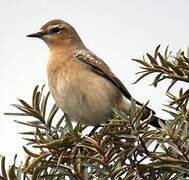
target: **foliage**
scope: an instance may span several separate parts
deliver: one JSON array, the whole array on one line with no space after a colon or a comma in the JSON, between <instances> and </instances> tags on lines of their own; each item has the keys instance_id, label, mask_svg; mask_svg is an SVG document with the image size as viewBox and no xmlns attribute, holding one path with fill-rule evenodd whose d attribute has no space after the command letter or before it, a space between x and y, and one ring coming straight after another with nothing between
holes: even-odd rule
<instances>
[{"instance_id":1,"label":"foliage","mask_svg":"<svg viewBox=\"0 0 189 180\"><path fill-rule=\"evenodd\" d=\"M30 127L30 131L20 133L24 136L27 143L23 148L28 157L26 158L25 162L17 166L15 157L14 164L7 170L5 167L5 157L1 155L1 174L0 179L15 179L19 180L24 179L68 179L72 180L113 179L121 180L138 179L170 179L172 180L189 178L189 111L188 106L189 90L179 90L179 97L170 93L170 90L177 81L189 83L189 59L180 50L175 57L172 57L167 47L163 56L159 51L160 46L158 46L153 56L147 53L147 58L133 60L141 64L143 71L137 74L141 74L137 82L146 76L153 73L157 74L152 84L156 87L158 83L166 79L171 79L171 82L166 93L170 99L170 103L166 105L165 111L170 114L172 118L165 121L165 123L159 121L161 128L157 129L149 127L150 117L142 122L141 119L142 113L147 103L139 110L136 107L134 99L130 114L127 115L114 109L115 114L113 119L107 121L106 123L92 129L92 130L78 122L74 128L68 116L64 114L60 117L58 108L55 104L48 114L47 110L49 94L44 95L44 85L40 91L37 85L33 92L32 100L31 104L23 100L19 100L19 104L13 105L21 112L17 113L7 113L8 115L21 116L25 116L24 120L18 120L17 123ZM25 121L26 117L30 121Z\"/></svg>"}]
</instances>

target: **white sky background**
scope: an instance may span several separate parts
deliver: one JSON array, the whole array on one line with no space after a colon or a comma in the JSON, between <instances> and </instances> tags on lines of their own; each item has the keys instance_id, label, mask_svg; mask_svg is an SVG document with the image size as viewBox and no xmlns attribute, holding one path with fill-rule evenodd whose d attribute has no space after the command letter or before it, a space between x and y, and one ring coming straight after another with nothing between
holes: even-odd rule
<instances>
[{"instance_id":1,"label":"white sky background","mask_svg":"<svg viewBox=\"0 0 189 180\"><path fill-rule=\"evenodd\" d=\"M150 105L161 117L165 114L161 110L166 99L164 95L164 91L168 84L164 82L160 84L161 88L154 88L149 86L153 79L148 78L135 85L131 85L137 77L133 74L139 71L138 64L130 60L133 58L140 58L146 52L153 52L155 48L158 44L162 44L162 52L169 43L171 51L176 52L179 48L186 50L189 43L188 41L189 29L188 21L189 15L189 1L185 0L160 0L156 1L148 0L103 0L95 0L91 1L85 0L79 1L75 0L58 0L54 1L46 0L33 0L29 1L23 0L0 0L0 81L1 85L0 98L0 153L6 156L9 161L12 160L15 153L22 154L23 152L22 147L25 143L17 133L24 127L13 122L14 117L8 117L3 115L4 112L16 112L9 105L17 102L17 98L21 98L28 101L31 100L31 94L35 85L40 85L47 84L46 66L49 52L47 47L41 40L26 38L25 36L30 33L37 32L42 25L48 21L57 18L65 20L74 26L79 33L85 44L90 49L103 59L111 67L113 71L124 83L135 99L145 102L150 99Z\"/></svg>"}]
</instances>

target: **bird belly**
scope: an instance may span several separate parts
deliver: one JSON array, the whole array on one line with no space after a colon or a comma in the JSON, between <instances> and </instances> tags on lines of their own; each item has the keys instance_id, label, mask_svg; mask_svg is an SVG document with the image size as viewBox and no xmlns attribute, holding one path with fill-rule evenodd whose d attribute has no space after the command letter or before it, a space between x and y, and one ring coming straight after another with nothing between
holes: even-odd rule
<instances>
[{"instance_id":1,"label":"bird belly","mask_svg":"<svg viewBox=\"0 0 189 180\"><path fill-rule=\"evenodd\" d=\"M116 102L120 94L117 88L113 84L103 77L93 73L85 70L82 73L75 75L72 73L67 72L67 74L62 77L57 77L59 83L53 84L49 83L50 90L57 104L64 112L68 113L71 118L76 121L81 121L85 124L90 125L97 125L105 121L112 116L112 107Z\"/></svg>"}]
</instances>

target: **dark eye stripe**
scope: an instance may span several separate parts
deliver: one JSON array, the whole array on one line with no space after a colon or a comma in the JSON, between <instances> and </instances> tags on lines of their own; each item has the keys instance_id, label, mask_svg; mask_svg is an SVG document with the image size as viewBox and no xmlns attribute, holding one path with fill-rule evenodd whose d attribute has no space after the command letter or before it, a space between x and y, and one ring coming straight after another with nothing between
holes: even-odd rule
<instances>
[{"instance_id":1,"label":"dark eye stripe","mask_svg":"<svg viewBox=\"0 0 189 180\"><path fill-rule=\"evenodd\" d=\"M55 28L50 29L50 31L52 34L56 34L60 32L61 30L61 28L57 27L53 27Z\"/></svg>"}]
</instances>

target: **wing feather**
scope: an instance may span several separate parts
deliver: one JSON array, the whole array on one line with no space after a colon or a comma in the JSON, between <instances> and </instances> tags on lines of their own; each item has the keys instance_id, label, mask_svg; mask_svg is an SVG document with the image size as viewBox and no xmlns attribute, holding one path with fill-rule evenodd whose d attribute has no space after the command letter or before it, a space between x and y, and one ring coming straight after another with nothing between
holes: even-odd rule
<instances>
[{"instance_id":1,"label":"wing feather","mask_svg":"<svg viewBox=\"0 0 189 180\"><path fill-rule=\"evenodd\" d=\"M90 51L86 49L82 49L84 50L79 50L74 53L75 58L80 61L88 65L91 69L91 70L107 79L114 84L127 99L131 100L132 96L123 84L112 72L108 66L105 62ZM154 114L156 113L151 109L147 107L144 109L146 109L145 113L143 115L142 119L143 119L147 118L150 114L151 111ZM150 124L156 127L160 127L157 120L158 118L155 116L153 116L152 120ZM140 106L142 106L142 104L140 102L136 101L136 104Z\"/></svg>"},{"instance_id":2,"label":"wing feather","mask_svg":"<svg viewBox=\"0 0 189 180\"><path fill-rule=\"evenodd\" d=\"M94 54L88 50L79 50L74 53L75 58L87 64L91 67L91 70L104 77L113 83L121 92L126 98L131 99L131 95L124 85L123 84L112 72L106 63Z\"/></svg>"}]
</instances>

